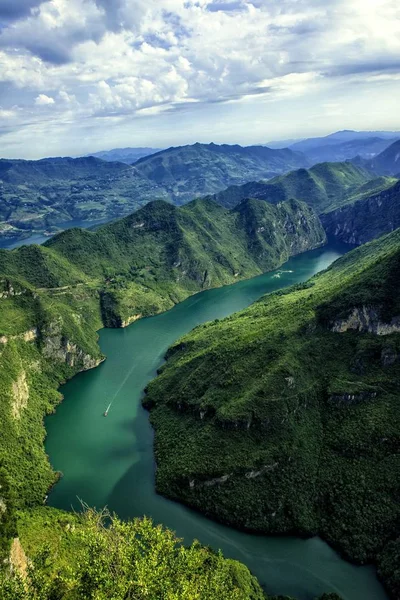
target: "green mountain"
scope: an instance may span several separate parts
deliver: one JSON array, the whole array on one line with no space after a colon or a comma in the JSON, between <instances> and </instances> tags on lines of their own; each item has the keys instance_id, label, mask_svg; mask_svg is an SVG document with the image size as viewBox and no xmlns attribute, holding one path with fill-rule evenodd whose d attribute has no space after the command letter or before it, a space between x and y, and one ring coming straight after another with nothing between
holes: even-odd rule
<instances>
[{"instance_id":1,"label":"green mountain","mask_svg":"<svg viewBox=\"0 0 400 600\"><path fill-rule=\"evenodd\" d=\"M302 154L286 149L275 150L260 146L242 147L238 145L227 145L205 144L197 143L193 145L171 148L140 160L134 164L141 174L158 184L166 188L175 201L182 203L202 195L212 194L234 184L242 184L260 178L269 178L296 168L308 166L308 161Z\"/></svg>"},{"instance_id":2,"label":"green mountain","mask_svg":"<svg viewBox=\"0 0 400 600\"><path fill-rule=\"evenodd\" d=\"M94 366L102 359L97 343L96 330L103 326L127 325L138 317L154 314L171 307L191 294L206 288L231 283L240 278L253 276L274 268L296 253L319 246L325 242L325 235L317 217L306 205L293 201L276 207L252 199L231 212L209 201L196 201L180 209L161 201L151 203L125 219L107 225L94 232L78 229L66 230L42 246L26 246L12 251L0 250L0 399L2 445L0 451L0 463L6 468L12 489L18 489L18 504L23 505L41 502L54 477L42 447L44 433L42 418L59 400L55 384L80 370Z\"/></svg>"},{"instance_id":3,"label":"green mountain","mask_svg":"<svg viewBox=\"0 0 400 600\"><path fill-rule=\"evenodd\" d=\"M212 196L216 201L224 206L232 207L245 198L253 197L274 203L280 202L293 198L301 200L312 206L320 214L329 211L343 204L353 202L361 197L368 196L393 184L394 179L382 177L376 178L368 171L351 163L321 163L309 169L300 169L272 179L267 182L253 182L240 186L233 186Z\"/></svg>"},{"instance_id":4,"label":"green mountain","mask_svg":"<svg viewBox=\"0 0 400 600\"><path fill-rule=\"evenodd\" d=\"M112 220L130 213L152 200L160 199L182 204L200 196L218 191L233 183L242 183L260 177L269 177L306 164L307 160L301 155L288 150L272 150L260 147L221 146L196 144L162 151L140 160L133 166L118 162L108 161L93 157L73 158L53 158L36 161L12 160L0 160L0 239L17 239L27 237L33 232L46 232L50 235L70 221ZM127 161L127 154L123 154L123 160ZM132 163L138 158L133 156Z\"/></svg>"},{"instance_id":5,"label":"green mountain","mask_svg":"<svg viewBox=\"0 0 400 600\"><path fill-rule=\"evenodd\" d=\"M144 405L151 410L151 421L155 429L156 485L160 493L186 503L223 522L255 532L311 535L320 534L350 559L362 563L375 562L394 599L399 597L400 513L399 411L400 351L400 229L351 252L305 284L268 295L245 310L226 319L199 326L172 347L158 377L149 386Z\"/></svg>"},{"instance_id":6,"label":"green mountain","mask_svg":"<svg viewBox=\"0 0 400 600\"><path fill-rule=\"evenodd\" d=\"M133 211L151 200L158 199L170 199L166 191L144 177L133 167L120 163L110 163L91 157L77 159L65 158L44 159L37 161L13 160L0 159L0 237L22 237L34 231L53 231L58 224L74 220L113 219Z\"/></svg>"},{"instance_id":7,"label":"green mountain","mask_svg":"<svg viewBox=\"0 0 400 600\"><path fill-rule=\"evenodd\" d=\"M362 244L400 227L400 182L396 182L393 186L380 192L346 205L331 212L321 215L321 219L328 236L335 237L346 243L355 244Z\"/></svg>"},{"instance_id":8,"label":"green mountain","mask_svg":"<svg viewBox=\"0 0 400 600\"><path fill-rule=\"evenodd\" d=\"M197 291L254 275L275 267L293 254L325 243L325 235L316 214L303 203L292 201L276 206L250 199L231 212L208 200L198 200L180 208L161 201L151 203L128 217L102 227L94 232L77 229L65 231L41 246L25 246L13 251L0 250L0 550L2 559L9 551L10 538L19 536L10 549L15 578L4 577L0 568L0 597L5 600L37 600L72 599L84 597L124 599L128 597L155 598L168 591L170 598L209 598L257 600L263 597L260 587L244 566L224 559L196 543L188 549L181 547L172 533L143 520L124 525L114 518L111 528L103 528L104 516L89 512L84 518L41 507L49 487L57 481L44 450L45 431L42 417L52 412L60 401L59 384L80 371L96 367L103 359L97 344L97 330L103 326L122 326L143 315L156 314ZM29 583L20 583L15 575L28 569ZM135 587L139 577L146 594ZM33 570L27 563L24 552L33 560Z\"/></svg>"}]
</instances>

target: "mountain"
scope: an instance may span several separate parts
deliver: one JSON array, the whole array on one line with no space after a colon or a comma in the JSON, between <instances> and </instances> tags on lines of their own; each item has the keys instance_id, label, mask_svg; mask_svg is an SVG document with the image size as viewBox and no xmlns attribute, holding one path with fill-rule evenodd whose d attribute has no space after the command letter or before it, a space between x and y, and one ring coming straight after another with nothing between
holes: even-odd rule
<instances>
[{"instance_id":1,"label":"mountain","mask_svg":"<svg viewBox=\"0 0 400 600\"><path fill-rule=\"evenodd\" d=\"M387 189L337 209L331 212L321 215L321 219L328 236L333 236L346 243L355 244L362 244L400 227L400 180Z\"/></svg>"},{"instance_id":2,"label":"mountain","mask_svg":"<svg viewBox=\"0 0 400 600\"><path fill-rule=\"evenodd\" d=\"M400 551L400 469L398 451L400 443L399 383L400 379L400 229L351 252L308 282L264 297L249 308L226 319L199 326L181 339L168 351L167 360L158 377L149 385L145 402L155 429L156 485L159 493L187 504L225 523L256 532L271 534L321 535L351 560L361 563L375 562L393 598L399 598L400 586L398 559Z\"/></svg>"},{"instance_id":3,"label":"mountain","mask_svg":"<svg viewBox=\"0 0 400 600\"><path fill-rule=\"evenodd\" d=\"M25 246L13 251L0 250L0 433L1 437L0 464L6 469L11 488L17 491L18 507L41 504L54 477L43 448L43 415L52 410L59 400L57 382L64 380L77 372L97 365L102 358L97 342L97 330L103 326L123 326L142 316L152 315L167 309L197 291L230 283L274 268L295 254L324 244L326 238L318 218L305 204L291 201L278 207L254 200L245 202L232 212L209 201L199 200L180 208L161 201L152 202L130 216L102 227L95 232L77 229L66 230L41 246Z\"/></svg>"},{"instance_id":4,"label":"mountain","mask_svg":"<svg viewBox=\"0 0 400 600\"><path fill-rule=\"evenodd\" d=\"M247 147L197 143L193 145L171 148L140 160L134 165L140 173L158 185L163 186L177 203L183 203L196 197L214 193L219 191L233 184L241 184L260 178L269 178L296 168L308 166L308 161L302 154L286 149L274 150L260 146L253 146Z\"/></svg>"},{"instance_id":5,"label":"mountain","mask_svg":"<svg viewBox=\"0 0 400 600\"><path fill-rule=\"evenodd\" d=\"M381 175L396 175L400 173L400 139L399 139L380 154L371 160L367 163L367 167L373 171Z\"/></svg>"},{"instance_id":6,"label":"mountain","mask_svg":"<svg viewBox=\"0 0 400 600\"><path fill-rule=\"evenodd\" d=\"M141 175L134 167L119 163L110 163L91 157L74 159L70 158L52 158L35 161L0 159L0 229L4 235L17 237L35 230L41 231L52 230L58 224L76 219L81 220L111 219L128 213L155 198L169 199L167 192Z\"/></svg>"},{"instance_id":7,"label":"mountain","mask_svg":"<svg viewBox=\"0 0 400 600\"><path fill-rule=\"evenodd\" d=\"M384 139L376 137L352 140L336 144L322 145L310 150L305 153L313 164L326 161L333 162L339 162L347 160L357 156L367 159L371 159L386 149L396 138L388 139Z\"/></svg>"},{"instance_id":8,"label":"mountain","mask_svg":"<svg viewBox=\"0 0 400 600\"><path fill-rule=\"evenodd\" d=\"M36 557L33 585L38 582L41 598L71 598L69 590L84 589L92 597L92 576L96 581L96 594L105 582L114 586L115 578L94 575L117 569L120 586L133 582L140 575L157 597L169 584L179 598L188 585L188 570L196 569L196 580L190 589L198 592L201 598L260 600L263 596L258 584L245 567L234 561L227 561L196 543L189 549L176 550L177 541L172 533L155 527L147 520L124 525L114 518L111 529L102 525L108 514L87 513L84 517L60 512L43 506L45 496L58 477L51 467L44 450L44 416L54 411L61 398L58 385L80 371L95 367L104 359L97 344L97 330L104 326L123 326L140 317L162 311L197 291L261 273L280 264L293 254L322 245L326 238L318 218L306 204L295 201L283 202L279 207L250 199L230 211L208 200L197 200L180 208L162 201L152 202L131 215L93 231L74 229L64 231L41 246L29 245L12 251L0 250L0 548L2 560L9 550L10 538L16 538L16 526L20 540L14 540L12 555ZM0 568L0 597L5 600L37 597L25 595L29 582L18 585L18 581L3 578ZM112 587L102 589L105 597L124 598ZM43 553L43 543L50 548L51 557ZM157 571L160 559L162 563L162 573Z\"/></svg>"},{"instance_id":9,"label":"mountain","mask_svg":"<svg viewBox=\"0 0 400 600\"><path fill-rule=\"evenodd\" d=\"M286 144L290 149L304 153L308 158L312 164L324 162L341 162L359 156L365 159L370 159L385 150L391 143L400 138L400 132L361 132L347 130L334 133L324 137L310 138L297 141L291 144Z\"/></svg>"},{"instance_id":10,"label":"mountain","mask_svg":"<svg viewBox=\"0 0 400 600\"><path fill-rule=\"evenodd\" d=\"M347 162L345 163L324 163L316 165L309 169L300 169L272 179L267 182L251 182L242 186L232 186L225 190L214 195L213 199L224 206L232 207L245 198L252 197L264 200L275 204L290 198L295 198L306 202L320 214L364 196L369 195L393 184L394 180L390 178L374 178L370 171Z\"/></svg>"},{"instance_id":11,"label":"mountain","mask_svg":"<svg viewBox=\"0 0 400 600\"><path fill-rule=\"evenodd\" d=\"M293 139L289 139L273 141L270 141L264 144L262 145L273 149L281 149L290 147L296 143L303 141L304 138L297 138Z\"/></svg>"},{"instance_id":12,"label":"mountain","mask_svg":"<svg viewBox=\"0 0 400 600\"><path fill-rule=\"evenodd\" d=\"M400 138L400 131L394 131L390 132L386 131L365 131L343 130L321 137L309 138L296 142L289 147L292 149L302 152L308 152L322 146L341 144L356 141L367 140L373 138L380 138L388 141L395 139Z\"/></svg>"},{"instance_id":13,"label":"mountain","mask_svg":"<svg viewBox=\"0 0 400 600\"><path fill-rule=\"evenodd\" d=\"M243 183L256 177L267 177L307 163L306 158L289 150L272 150L261 147L197 145L166 150L140 160L133 166L118 162L108 162L95 157L71 158L52 158L35 161L11 160L0 160L0 237L8 239L16 239L28 236L33 232L55 233L57 227L74 220L82 221L111 220L128 214L151 200L162 199L181 204L207 193L221 190L233 182Z\"/></svg>"},{"instance_id":14,"label":"mountain","mask_svg":"<svg viewBox=\"0 0 400 600\"><path fill-rule=\"evenodd\" d=\"M104 151L93 153L89 155L100 159L105 161L126 163L131 165L141 158L148 156L161 151L161 149L157 148L140 147L136 148L129 148L120 148Z\"/></svg>"}]
</instances>

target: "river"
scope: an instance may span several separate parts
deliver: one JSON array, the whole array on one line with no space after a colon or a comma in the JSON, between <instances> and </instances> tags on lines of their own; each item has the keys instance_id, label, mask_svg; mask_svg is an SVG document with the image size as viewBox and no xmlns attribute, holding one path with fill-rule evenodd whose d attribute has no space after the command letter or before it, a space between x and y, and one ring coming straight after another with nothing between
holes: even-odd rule
<instances>
[{"instance_id":1,"label":"river","mask_svg":"<svg viewBox=\"0 0 400 600\"><path fill-rule=\"evenodd\" d=\"M290 260L277 271L221 288L206 291L193 296L165 313L138 321L126 329L103 329L100 333L100 347L108 359L96 369L78 375L61 388L65 400L46 421L47 436L46 449L54 468L63 472L63 477L50 494L48 504L67 510L80 509L79 499L96 508L107 506L123 518L146 515L174 530L188 545L194 538L223 552L225 556L237 559L246 564L257 577L268 593L293 595L297 600L311 600L325 592L337 592L346 600L386 600L386 595L372 567L358 567L346 562L318 537L304 540L293 537L257 536L240 532L209 520L200 514L156 494L154 488L153 434L146 411L141 406L143 391L149 381L154 378L168 347L178 338L202 322L225 317L249 305L265 293L305 280L329 265L350 248L335 244L300 255ZM112 406L107 419L102 414L111 400Z\"/></svg>"}]
</instances>

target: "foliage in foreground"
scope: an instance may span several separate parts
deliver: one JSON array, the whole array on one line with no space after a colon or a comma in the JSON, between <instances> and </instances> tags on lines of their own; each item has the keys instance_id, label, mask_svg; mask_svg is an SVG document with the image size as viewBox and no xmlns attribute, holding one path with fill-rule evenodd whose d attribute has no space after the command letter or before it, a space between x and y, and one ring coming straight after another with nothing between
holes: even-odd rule
<instances>
[{"instance_id":1,"label":"foliage in foreground","mask_svg":"<svg viewBox=\"0 0 400 600\"><path fill-rule=\"evenodd\" d=\"M44 545L29 564L27 578L23 580L17 575L10 577L3 573L0 580L0 597L4 600L69 600L86 599L101 600L152 599L177 600L181 599L200 600L262 600L264 595L258 583L245 566L235 561L224 559L222 555L195 542L189 547L184 547L171 531L155 525L147 518L124 522L108 514L89 510L80 518L53 511L46 516L57 530L57 537L50 534L50 543ZM43 521L44 508L38 518Z\"/></svg>"}]
</instances>

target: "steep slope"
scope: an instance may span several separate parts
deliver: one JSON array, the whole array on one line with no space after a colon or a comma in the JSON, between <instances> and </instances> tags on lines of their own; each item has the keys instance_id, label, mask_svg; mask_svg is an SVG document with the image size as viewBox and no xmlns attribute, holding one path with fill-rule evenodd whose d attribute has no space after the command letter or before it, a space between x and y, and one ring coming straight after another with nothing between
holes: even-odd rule
<instances>
[{"instance_id":1,"label":"steep slope","mask_svg":"<svg viewBox=\"0 0 400 600\"><path fill-rule=\"evenodd\" d=\"M347 202L351 202L361 196L370 195L375 190L379 190L393 183L392 179L380 178L374 179L369 171L346 162L344 163L324 163L316 165L309 169L299 169L273 179L267 182L252 182L239 187L231 187L224 191L214 195L214 199L222 205L231 207L247 197L254 197L275 203L294 198L304 201L311 206L320 214Z\"/></svg>"},{"instance_id":2,"label":"steep slope","mask_svg":"<svg viewBox=\"0 0 400 600\"><path fill-rule=\"evenodd\" d=\"M37 161L15 160L0 160L0 236L5 237L23 237L34 231L55 231L58 224L74 220L112 219L124 215L157 198L168 200L169 196L166 191L144 177L133 167L118 163L110 163L91 157L85 158L49 158Z\"/></svg>"},{"instance_id":3,"label":"steep slope","mask_svg":"<svg viewBox=\"0 0 400 600\"><path fill-rule=\"evenodd\" d=\"M150 411L155 433L158 491L230 524L259 532L321 534L349 558L362 563L376 560L394 599L399 597L400 585L397 560L400 541L395 541L400 531L399 393L400 361L400 229L393 233L353 251L307 283L265 297L249 308L227 319L200 326L176 343L170 350L159 377L150 384L145 402Z\"/></svg>"},{"instance_id":4,"label":"steep slope","mask_svg":"<svg viewBox=\"0 0 400 600\"><path fill-rule=\"evenodd\" d=\"M43 415L52 411L60 399L56 384L81 370L96 366L102 359L97 343L96 330L103 326L122 326L141 316L154 314L171 307L191 294L206 288L222 285L272 269L294 254L322 245L326 237L317 216L305 205L294 201L275 207L253 200L245 203L235 211L229 211L209 201L196 201L180 209L161 201L151 203L127 218L103 227L96 232L78 229L65 231L42 246L28 246L12 251L0 250L0 413L1 433L0 465L6 469L11 489L17 490L16 501L19 507L40 503L55 478L43 449Z\"/></svg>"},{"instance_id":5,"label":"steep slope","mask_svg":"<svg viewBox=\"0 0 400 600\"><path fill-rule=\"evenodd\" d=\"M260 146L247 147L197 143L193 145L167 149L152 156L140 160L134 165L142 174L159 185L166 187L176 201L184 202L198 196L214 193L223 189L232 184L240 184L259 178L270 178L276 175L299 167L308 166L307 159L302 155L287 149L274 150Z\"/></svg>"},{"instance_id":6,"label":"steep slope","mask_svg":"<svg viewBox=\"0 0 400 600\"><path fill-rule=\"evenodd\" d=\"M400 182L397 182L388 189L337 209L331 212L321 215L321 219L328 236L335 237L346 243L355 244L362 244L400 227Z\"/></svg>"},{"instance_id":7,"label":"steep slope","mask_svg":"<svg viewBox=\"0 0 400 600\"><path fill-rule=\"evenodd\" d=\"M373 171L381 175L396 175L400 173L400 139L399 139L380 154L368 162L367 166Z\"/></svg>"}]
</instances>

